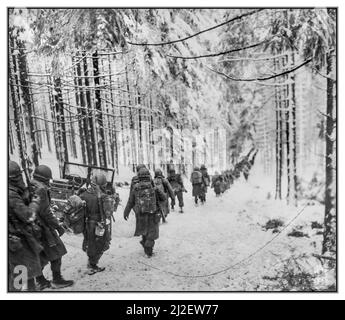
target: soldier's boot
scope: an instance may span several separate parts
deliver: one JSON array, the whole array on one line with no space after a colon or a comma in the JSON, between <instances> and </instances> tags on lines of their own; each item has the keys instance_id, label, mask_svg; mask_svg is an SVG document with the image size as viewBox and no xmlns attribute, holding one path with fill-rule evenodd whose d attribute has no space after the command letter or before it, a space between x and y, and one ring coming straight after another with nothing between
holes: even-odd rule
<instances>
[{"instance_id":1,"label":"soldier's boot","mask_svg":"<svg viewBox=\"0 0 345 320\"><path fill-rule=\"evenodd\" d=\"M145 243L146 239L145 236L142 236L142 241L141 239L140 243L145 250Z\"/></svg>"},{"instance_id":2,"label":"soldier's boot","mask_svg":"<svg viewBox=\"0 0 345 320\"><path fill-rule=\"evenodd\" d=\"M53 276L52 287L54 289L59 289L69 287L73 285L74 283L74 281L70 280L66 280L62 277L61 272L53 272Z\"/></svg>"},{"instance_id":3,"label":"soldier's boot","mask_svg":"<svg viewBox=\"0 0 345 320\"><path fill-rule=\"evenodd\" d=\"M37 286L37 291L43 291L44 289L51 288L51 282L46 279L42 274L41 276L40 276L36 278Z\"/></svg>"},{"instance_id":4,"label":"soldier's boot","mask_svg":"<svg viewBox=\"0 0 345 320\"><path fill-rule=\"evenodd\" d=\"M144 247L145 254L150 258L151 256L152 258L153 252L153 248L151 247Z\"/></svg>"},{"instance_id":5,"label":"soldier's boot","mask_svg":"<svg viewBox=\"0 0 345 320\"><path fill-rule=\"evenodd\" d=\"M99 267L96 263L92 263L89 261L87 265L87 273L90 277L91 276L96 273L99 272L101 272L105 270L105 268L103 267Z\"/></svg>"},{"instance_id":6,"label":"soldier's boot","mask_svg":"<svg viewBox=\"0 0 345 320\"><path fill-rule=\"evenodd\" d=\"M174 205L171 205L171 210L174 211Z\"/></svg>"},{"instance_id":7,"label":"soldier's boot","mask_svg":"<svg viewBox=\"0 0 345 320\"><path fill-rule=\"evenodd\" d=\"M87 268L88 268L87 274L90 275L94 275L95 273L102 272L105 270L105 267L99 267L99 266L95 264L91 264L89 263Z\"/></svg>"},{"instance_id":8,"label":"soldier's boot","mask_svg":"<svg viewBox=\"0 0 345 320\"><path fill-rule=\"evenodd\" d=\"M183 213L184 213L183 207L180 207L180 211L178 212Z\"/></svg>"},{"instance_id":9,"label":"soldier's boot","mask_svg":"<svg viewBox=\"0 0 345 320\"><path fill-rule=\"evenodd\" d=\"M26 284L22 287L21 291L26 292L34 292L38 289L36 289L35 280L33 279L29 279Z\"/></svg>"}]
</instances>

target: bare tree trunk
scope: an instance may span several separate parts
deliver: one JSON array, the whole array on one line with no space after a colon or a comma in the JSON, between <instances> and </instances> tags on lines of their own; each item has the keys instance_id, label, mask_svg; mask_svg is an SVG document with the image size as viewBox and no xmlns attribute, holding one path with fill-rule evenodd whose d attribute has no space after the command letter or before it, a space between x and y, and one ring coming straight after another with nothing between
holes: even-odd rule
<instances>
[{"instance_id":1,"label":"bare tree trunk","mask_svg":"<svg viewBox=\"0 0 345 320\"><path fill-rule=\"evenodd\" d=\"M291 72L291 100L292 106L291 110L292 114L291 113L292 119L292 165L293 183L294 205L297 206L298 204L298 197L297 190L298 186L297 165L297 120L296 101L295 78L295 74ZM295 64L295 56L293 50L291 56L293 67Z\"/></svg>"},{"instance_id":2,"label":"bare tree trunk","mask_svg":"<svg viewBox=\"0 0 345 320\"><path fill-rule=\"evenodd\" d=\"M283 90L284 94L284 103L286 111L286 149L287 171L287 203L290 204L291 198L291 155L290 151L291 147L290 136L290 104L289 85L285 85ZM284 71L288 62L288 55L285 56L287 57L283 57L283 61ZM288 74L284 79L286 82L288 78Z\"/></svg>"},{"instance_id":3,"label":"bare tree trunk","mask_svg":"<svg viewBox=\"0 0 345 320\"><path fill-rule=\"evenodd\" d=\"M120 107L119 106L120 116L120 134L122 137L121 141L122 143L123 160L123 164L126 165L127 165L127 158L125 144L125 139L124 128L125 130L124 121L124 114L123 109L121 106L123 103L122 93L121 92L120 79L118 79L118 90L120 91L119 96L120 97L119 101Z\"/></svg>"},{"instance_id":4,"label":"bare tree trunk","mask_svg":"<svg viewBox=\"0 0 345 320\"><path fill-rule=\"evenodd\" d=\"M101 166L107 167L106 141L105 138L104 127L102 111L101 98L100 84L99 71L98 55L97 50L93 55L93 68L95 79L94 77L95 87L96 85L95 93L95 97L96 101L95 105L97 112L97 117L96 115L97 120L100 139L99 143L101 152L99 152L99 161Z\"/></svg>"},{"instance_id":5,"label":"bare tree trunk","mask_svg":"<svg viewBox=\"0 0 345 320\"><path fill-rule=\"evenodd\" d=\"M58 136L56 119L55 102L55 97L52 90L53 86L51 78L51 76L47 76L47 83L49 95L49 100L51 116L52 121L53 133L55 147L56 157L59 163L59 166L60 174L62 174L61 157L61 152L58 139L56 137ZM46 67L46 71L48 74L47 65Z\"/></svg>"},{"instance_id":6,"label":"bare tree trunk","mask_svg":"<svg viewBox=\"0 0 345 320\"><path fill-rule=\"evenodd\" d=\"M110 82L110 99L112 104L111 107L112 113L114 116L111 121L112 125L114 131L113 131L111 144L112 156L112 164L113 166L116 170L117 174L119 174L119 166L118 161L119 163L118 146L117 132L116 130L117 126L116 125L116 119L115 115L116 115L114 103L115 99L114 98L114 94L112 88L113 87L112 82L112 77L110 74L109 78ZM108 56L108 60L109 74L113 73L112 72L110 56Z\"/></svg>"},{"instance_id":7,"label":"bare tree trunk","mask_svg":"<svg viewBox=\"0 0 345 320\"><path fill-rule=\"evenodd\" d=\"M130 90L130 86L128 72L128 68L127 63L125 67L126 81L127 94L128 100L128 104L130 119L130 124L131 136L130 136L133 161L132 168L134 173L137 163L136 162L136 150L134 132L135 134L135 126L134 121L132 108L132 104ZM134 139L134 143L133 141Z\"/></svg>"},{"instance_id":8,"label":"bare tree trunk","mask_svg":"<svg viewBox=\"0 0 345 320\"><path fill-rule=\"evenodd\" d=\"M14 153L14 145L12 132L11 128L11 124L9 124L8 127L8 133L9 149L9 153L12 154ZM9 160L10 159L10 155L8 155Z\"/></svg>"},{"instance_id":9,"label":"bare tree trunk","mask_svg":"<svg viewBox=\"0 0 345 320\"><path fill-rule=\"evenodd\" d=\"M83 56L84 56L83 63L85 80L86 94L87 111L88 121L88 135L87 135L89 143L88 144L88 148L90 148L92 164L97 166L97 156L96 145L95 134L94 125L93 120L94 122L93 115L94 117L93 110L91 100L90 87L91 89L90 84L88 76L88 71L87 58L84 51Z\"/></svg>"},{"instance_id":10,"label":"bare tree trunk","mask_svg":"<svg viewBox=\"0 0 345 320\"><path fill-rule=\"evenodd\" d=\"M142 102L140 93L138 89L137 90L137 102L139 109L138 113L139 119L138 117L139 127L139 162L142 163L143 163L143 112L141 108L141 104Z\"/></svg>"},{"instance_id":11,"label":"bare tree trunk","mask_svg":"<svg viewBox=\"0 0 345 320\"><path fill-rule=\"evenodd\" d=\"M74 82L76 87L75 91L76 97L76 102L79 107L77 112L79 119L78 123L79 125L79 131L81 147L83 163L88 164L92 163L90 152L88 145L88 136L86 112L86 107L84 95L82 88L83 85L81 67L81 62L78 62L75 69L75 73L76 77L74 78ZM76 55L78 56L78 51ZM76 58L74 59L80 59Z\"/></svg>"},{"instance_id":12,"label":"bare tree trunk","mask_svg":"<svg viewBox=\"0 0 345 320\"><path fill-rule=\"evenodd\" d=\"M25 52L25 46L23 41L17 39L17 46L19 54L18 55L18 65L19 79L21 86L22 97L24 102L23 107L25 111L23 115L29 131L30 141L30 148L37 148L37 144L35 136L37 132L36 127L33 116L34 110L34 105L32 101L32 97L30 93L30 88L28 72L27 61L26 62L27 56ZM37 156L33 156L32 159L35 166L39 165Z\"/></svg>"},{"instance_id":13,"label":"bare tree trunk","mask_svg":"<svg viewBox=\"0 0 345 320\"><path fill-rule=\"evenodd\" d=\"M57 124L56 126L57 128L57 137L59 145L60 154L59 156L61 168L62 171L63 161L67 162L69 161L68 152L68 148L66 134L65 116L64 113L63 101L61 87L61 79L59 78L55 78L54 81L54 88L55 92L54 96L55 104L55 112Z\"/></svg>"},{"instance_id":14,"label":"bare tree trunk","mask_svg":"<svg viewBox=\"0 0 345 320\"><path fill-rule=\"evenodd\" d=\"M25 175L28 180L29 175L28 174L28 170L25 159L23 141L22 132L20 122L19 109L18 111L17 97L19 97L19 87L15 84L16 72L16 68L17 70L16 64L15 57L13 53L13 49L12 48L9 57L9 62L8 69L10 90L14 117L14 121L15 129L17 136L17 140L22 169L25 171ZM10 39L11 43L10 47L14 48L14 43L13 39Z\"/></svg>"},{"instance_id":15,"label":"bare tree trunk","mask_svg":"<svg viewBox=\"0 0 345 320\"><path fill-rule=\"evenodd\" d=\"M333 74L333 61L330 53L327 58L327 73L329 77L327 80L327 109L326 132L326 179L325 202L325 218L324 223L325 227L324 232L324 236L322 252L324 254L328 253L332 254L336 254L336 237L337 227L336 223L337 219L336 204L336 182L335 143L335 127L336 119L335 121L336 113L334 91L334 81L330 78Z\"/></svg>"},{"instance_id":16,"label":"bare tree trunk","mask_svg":"<svg viewBox=\"0 0 345 320\"><path fill-rule=\"evenodd\" d=\"M279 185L278 196L281 201L282 198L282 186L283 168L284 154L283 145L284 125L283 115L282 106L282 91L280 86L279 88L279 95L278 93L279 101L278 105L279 109L279 159Z\"/></svg>"},{"instance_id":17,"label":"bare tree trunk","mask_svg":"<svg viewBox=\"0 0 345 320\"><path fill-rule=\"evenodd\" d=\"M149 135L150 145L150 152L152 156L153 168L154 171L156 167L155 146L155 141L153 136L154 128L154 124L153 109L152 92L149 96L150 115Z\"/></svg>"},{"instance_id":18,"label":"bare tree trunk","mask_svg":"<svg viewBox=\"0 0 345 320\"><path fill-rule=\"evenodd\" d=\"M74 122L72 122L72 118L71 108L70 91L71 90L67 89L67 102L69 106L67 111L69 112L69 116L66 120L70 121L69 128L70 128L69 139L70 144L72 148L71 148L72 150L71 151L74 158L77 158L77 154L76 137L75 139L76 134L75 133ZM67 131L66 134L67 136Z\"/></svg>"},{"instance_id":19,"label":"bare tree trunk","mask_svg":"<svg viewBox=\"0 0 345 320\"><path fill-rule=\"evenodd\" d=\"M281 111L280 96L279 87L278 89L276 85L275 90L275 94L276 116L276 151L275 149L276 155L276 193L275 198L281 200L281 188L282 166L282 130ZM277 70L277 65L278 63L275 58L274 63L274 69Z\"/></svg>"}]
</instances>

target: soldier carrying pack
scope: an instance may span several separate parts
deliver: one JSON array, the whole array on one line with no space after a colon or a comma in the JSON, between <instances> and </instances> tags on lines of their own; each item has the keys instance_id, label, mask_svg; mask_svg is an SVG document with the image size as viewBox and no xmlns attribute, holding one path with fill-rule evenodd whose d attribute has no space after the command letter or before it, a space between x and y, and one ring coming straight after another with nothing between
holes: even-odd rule
<instances>
[{"instance_id":1,"label":"soldier carrying pack","mask_svg":"<svg viewBox=\"0 0 345 320\"><path fill-rule=\"evenodd\" d=\"M66 227L70 228L73 232L75 234L80 234L84 232L85 228L86 218L85 219L86 211L85 213L86 202L82 200L79 196L75 195L73 195L68 199L67 204L64 210L64 221L66 225Z\"/></svg>"},{"instance_id":2,"label":"soldier carrying pack","mask_svg":"<svg viewBox=\"0 0 345 320\"><path fill-rule=\"evenodd\" d=\"M155 242L159 237L159 224L161 216L160 202L166 201L166 195L154 186L149 170L143 168L138 171L138 179L139 181L130 192L130 196L124 212L124 219L127 221L131 210L135 208L136 216L136 229L135 236L142 236L140 243L143 246L145 254L149 257L151 257L153 253L153 249Z\"/></svg>"},{"instance_id":3,"label":"soldier carrying pack","mask_svg":"<svg viewBox=\"0 0 345 320\"><path fill-rule=\"evenodd\" d=\"M157 204L156 193L154 187L153 187L151 182L144 181L140 181L135 187L134 191L136 194L136 206L141 214L152 214L156 212L157 210Z\"/></svg>"}]
</instances>

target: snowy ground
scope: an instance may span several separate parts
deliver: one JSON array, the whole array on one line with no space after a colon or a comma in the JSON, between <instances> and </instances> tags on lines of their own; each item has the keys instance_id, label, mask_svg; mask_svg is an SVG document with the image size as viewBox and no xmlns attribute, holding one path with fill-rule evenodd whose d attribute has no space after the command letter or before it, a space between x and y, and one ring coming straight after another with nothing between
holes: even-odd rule
<instances>
[{"instance_id":1,"label":"snowy ground","mask_svg":"<svg viewBox=\"0 0 345 320\"><path fill-rule=\"evenodd\" d=\"M169 216L168 223L160 226L160 237L155 246L155 255L150 259L145 256L138 237L133 237L135 221L133 212L126 223L122 216L128 195L128 189L118 189L123 202L115 216L116 220L114 227L111 249L105 253L99 264L107 268L104 272L91 276L85 275L87 259L85 253L81 249L82 237L68 234L63 237L69 253L63 258L63 274L65 278L74 279L76 285L66 290L85 291L234 291L281 290L276 288L279 279L274 279L281 270L289 257L298 257L303 254L307 255L307 259L302 259L309 273L316 275L322 268L321 263L315 258L310 257L312 253L320 253L321 247L322 235L317 235L317 230L311 230L311 221L317 221L322 224L324 208L320 205L308 206L303 210L303 204L298 208L287 206L284 201L267 200L267 191L254 182L238 181L229 191L220 198L216 198L212 190L209 191L206 205L195 207L189 191L185 196L185 213L172 212ZM302 214L271 243L261 250L263 246L277 235L270 230L266 231L262 227L270 219L280 218L286 224L302 210ZM310 237L297 238L286 236L290 231L297 226ZM318 282L323 289L327 280L321 276ZM236 264L245 258L244 263ZM250 255L259 250L254 256Z\"/></svg>"}]
</instances>

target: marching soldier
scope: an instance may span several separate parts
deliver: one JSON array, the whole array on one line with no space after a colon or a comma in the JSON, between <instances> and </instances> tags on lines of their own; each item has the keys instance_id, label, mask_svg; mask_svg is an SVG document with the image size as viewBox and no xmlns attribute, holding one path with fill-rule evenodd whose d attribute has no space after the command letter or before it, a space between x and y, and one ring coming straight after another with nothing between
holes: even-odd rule
<instances>
[{"instance_id":1,"label":"marching soldier","mask_svg":"<svg viewBox=\"0 0 345 320\"><path fill-rule=\"evenodd\" d=\"M139 183L138 172L139 174L140 169L145 168L147 167L143 164L138 164L136 168L137 174L132 178L130 186L130 192L131 192L136 184ZM137 218L137 208L135 207L134 206L133 210L135 214L136 220L136 225L135 232L134 236L138 236L138 231L140 228L139 223L140 219Z\"/></svg>"},{"instance_id":2,"label":"marching soldier","mask_svg":"<svg viewBox=\"0 0 345 320\"><path fill-rule=\"evenodd\" d=\"M141 168L138 173L138 183L136 183L131 191L124 213L124 218L127 222L131 209L136 208L136 212L137 226L135 235L137 236L142 235L141 245L143 246L145 254L149 257L151 257L153 253L153 249L155 242L159 237L160 208L159 207L161 202L166 200L165 194L153 185L152 179L149 170L145 168Z\"/></svg>"},{"instance_id":3,"label":"marching soldier","mask_svg":"<svg viewBox=\"0 0 345 320\"><path fill-rule=\"evenodd\" d=\"M42 275L42 269L40 259L40 254L43 249L39 242L40 234L40 229L36 222L36 215L39 210L40 206L42 190L37 190L37 196L29 200L25 197L26 188L19 165L13 161L9 161L9 178L8 211L8 228L9 242L8 240L9 251L8 255L9 261L9 291L23 290L36 291L35 278ZM21 288L14 287L14 274L15 268L21 266L26 268L28 279L28 283Z\"/></svg>"},{"instance_id":4,"label":"marching soldier","mask_svg":"<svg viewBox=\"0 0 345 320\"><path fill-rule=\"evenodd\" d=\"M174 206L175 204L175 194L168 180L164 177L161 169L156 169L155 172L154 185L159 189L165 194L166 198L167 199L161 202L160 203L160 207L162 211L162 219L165 224L167 216L168 215L170 211L168 198L170 197L171 201L171 205Z\"/></svg>"},{"instance_id":5,"label":"marching soldier","mask_svg":"<svg viewBox=\"0 0 345 320\"><path fill-rule=\"evenodd\" d=\"M204 186L203 185L202 201L205 202L206 202L206 197L207 189L210 185L210 177L208 173L207 169L205 165L201 165L201 166L200 170L203 176Z\"/></svg>"},{"instance_id":6,"label":"marching soldier","mask_svg":"<svg viewBox=\"0 0 345 320\"><path fill-rule=\"evenodd\" d=\"M192 172L190 181L191 181L193 188L193 196L195 200L195 204L197 205L198 204L198 200L200 199L202 204L204 204L204 187L205 185L202 173L200 171L199 167L195 167L193 172Z\"/></svg>"},{"instance_id":7,"label":"marching soldier","mask_svg":"<svg viewBox=\"0 0 345 320\"><path fill-rule=\"evenodd\" d=\"M99 261L105 251L106 251L110 248L112 223L112 215L115 209L115 202L114 195L107 195L107 182L104 174L97 174L92 177L90 187L81 194L80 193L80 198L86 202L86 226L84 232L83 251L87 253L88 259L88 274L91 275L105 270L105 268L98 266Z\"/></svg>"},{"instance_id":8,"label":"marching soldier","mask_svg":"<svg viewBox=\"0 0 345 320\"><path fill-rule=\"evenodd\" d=\"M215 172L215 174L212 178L212 183L211 188L213 188L217 198L218 197L221 195L222 191L222 187L223 179L221 175L217 172Z\"/></svg>"},{"instance_id":9,"label":"marching soldier","mask_svg":"<svg viewBox=\"0 0 345 320\"><path fill-rule=\"evenodd\" d=\"M42 235L41 239L43 248L41 255L41 262L42 268L50 262L51 271L53 275L53 279L51 283L42 275L36 278L39 286L40 290L51 287L57 289L71 286L75 283L71 280L66 280L62 277L61 272L62 258L67 252L67 251L60 237L64 234L65 230L62 225L54 214L51 208L51 199L49 185L52 178L52 171L48 166L40 165L35 168L33 175L33 179L30 184L34 195L38 195L41 199L40 205L37 216L39 224L42 229Z\"/></svg>"},{"instance_id":10,"label":"marching soldier","mask_svg":"<svg viewBox=\"0 0 345 320\"><path fill-rule=\"evenodd\" d=\"M187 192L187 191L184 186L182 178L180 174L176 174L176 173L175 169L171 169L169 173L169 175L167 179L172 187L172 188L174 192L177 197L179 203L180 213L183 213L184 202L183 197L183 192ZM171 206L172 210L174 210L174 207L175 203L172 203Z\"/></svg>"}]
</instances>

